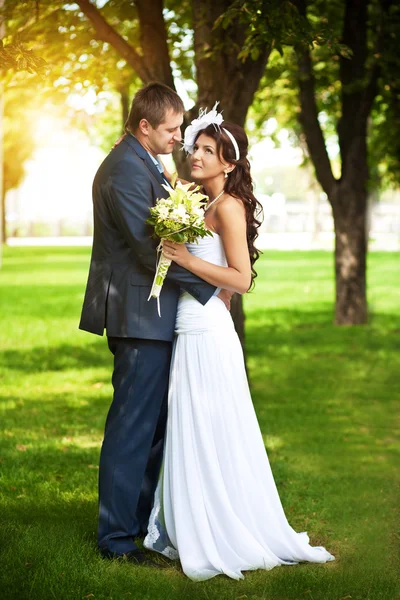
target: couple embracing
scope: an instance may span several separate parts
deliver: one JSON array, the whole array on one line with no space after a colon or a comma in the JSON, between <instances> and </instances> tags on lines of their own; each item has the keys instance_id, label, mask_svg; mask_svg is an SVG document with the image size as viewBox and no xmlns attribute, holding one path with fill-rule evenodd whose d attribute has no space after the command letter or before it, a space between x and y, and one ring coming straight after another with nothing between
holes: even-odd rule
<instances>
[{"instance_id":1,"label":"couple embracing","mask_svg":"<svg viewBox=\"0 0 400 600\"><path fill-rule=\"evenodd\" d=\"M306 533L295 533L286 519L273 478L249 391L242 351L229 310L231 294L245 293L251 286L255 273L258 202L254 195L248 159L248 139L242 127L223 121L216 109L194 121L185 133L184 148L189 152L193 179L202 186L209 199L205 211L205 225L213 233L194 244L164 243L163 254L173 261L163 286L161 319L154 300L147 301L155 272L157 242L151 239L151 229L146 223L156 199L169 196L163 185L169 183L158 155L171 153L181 137L184 107L178 95L163 84L153 83L141 89L133 100L123 140L113 148L100 167L93 183L94 235L90 270L79 328L102 336L105 328L109 347L114 357L113 400L108 413L100 459L98 547L105 558L123 557L135 564L164 567L135 543L144 537L144 548L180 560L184 573L193 580L204 580L220 574L239 580L247 570L264 569L306 561L322 563L334 559L323 547L311 547Z\"/></svg>"}]
</instances>

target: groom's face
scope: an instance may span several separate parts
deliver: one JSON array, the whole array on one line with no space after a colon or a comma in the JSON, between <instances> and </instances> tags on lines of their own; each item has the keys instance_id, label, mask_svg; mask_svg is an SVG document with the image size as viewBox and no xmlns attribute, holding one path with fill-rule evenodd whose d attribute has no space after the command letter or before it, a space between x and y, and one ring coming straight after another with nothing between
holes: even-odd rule
<instances>
[{"instance_id":1,"label":"groom's face","mask_svg":"<svg viewBox=\"0 0 400 600\"><path fill-rule=\"evenodd\" d=\"M183 114L174 112L172 109L167 109L165 116L164 121L154 128L149 124L148 131L148 141L149 147L154 155L161 154L169 154L173 151L175 143L181 141L181 126L183 122Z\"/></svg>"}]
</instances>

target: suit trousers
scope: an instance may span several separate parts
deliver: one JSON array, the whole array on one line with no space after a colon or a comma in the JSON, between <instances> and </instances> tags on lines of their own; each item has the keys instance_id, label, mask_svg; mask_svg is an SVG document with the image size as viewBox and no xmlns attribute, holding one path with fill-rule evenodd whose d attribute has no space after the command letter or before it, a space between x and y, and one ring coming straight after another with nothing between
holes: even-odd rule
<instances>
[{"instance_id":1,"label":"suit trousers","mask_svg":"<svg viewBox=\"0 0 400 600\"><path fill-rule=\"evenodd\" d=\"M107 417L100 459L99 478L99 515L98 544L101 551L122 554L136 548L134 538L141 533L146 533L162 460L168 405L168 385L172 348L172 342L132 338L122 338L108 337L109 347L114 356L114 369L112 379L114 391L113 400Z\"/></svg>"}]
</instances>

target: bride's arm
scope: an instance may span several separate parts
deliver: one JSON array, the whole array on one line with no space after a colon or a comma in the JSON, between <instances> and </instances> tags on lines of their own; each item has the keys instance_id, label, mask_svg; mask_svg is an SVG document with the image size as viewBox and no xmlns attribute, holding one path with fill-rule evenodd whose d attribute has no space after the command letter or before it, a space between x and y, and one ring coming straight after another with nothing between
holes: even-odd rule
<instances>
[{"instance_id":1,"label":"bride's arm","mask_svg":"<svg viewBox=\"0 0 400 600\"><path fill-rule=\"evenodd\" d=\"M245 210L243 204L235 198L229 197L221 202L219 206L215 208L216 229L222 240L228 265L228 267L217 266L191 254L184 245L165 241L163 248L163 254L209 283L218 287L242 294L249 289L251 282L251 266L247 243Z\"/></svg>"}]
</instances>

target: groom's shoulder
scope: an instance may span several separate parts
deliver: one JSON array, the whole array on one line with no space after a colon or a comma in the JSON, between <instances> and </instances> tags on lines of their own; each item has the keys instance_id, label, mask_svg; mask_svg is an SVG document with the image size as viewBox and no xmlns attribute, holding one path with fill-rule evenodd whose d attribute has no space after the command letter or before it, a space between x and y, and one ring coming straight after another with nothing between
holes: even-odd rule
<instances>
[{"instance_id":1,"label":"groom's shoulder","mask_svg":"<svg viewBox=\"0 0 400 600\"><path fill-rule=\"evenodd\" d=\"M129 133L126 133L119 144L112 149L110 156L117 162L122 160L142 166L147 156L147 152L145 149L135 137Z\"/></svg>"},{"instance_id":2,"label":"groom's shoulder","mask_svg":"<svg viewBox=\"0 0 400 600\"><path fill-rule=\"evenodd\" d=\"M125 172L131 175L142 173L146 175L147 171L143 159L131 144L129 144L123 139L118 145L113 148L105 158L99 168L97 174L101 178L109 176L116 172L121 173Z\"/></svg>"},{"instance_id":3,"label":"groom's shoulder","mask_svg":"<svg viewBox=\"0 0 400 600\"><path fill-rule=\"evenodd\" d=\"M145 152L142 147L139 143L135 144L132 143L131 139L125 137L118 145L113 148L107 157L111 163L126 162L141 166L143 165L144 154L141 150Z\"/></svg>"}]
</instances>

